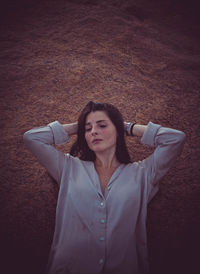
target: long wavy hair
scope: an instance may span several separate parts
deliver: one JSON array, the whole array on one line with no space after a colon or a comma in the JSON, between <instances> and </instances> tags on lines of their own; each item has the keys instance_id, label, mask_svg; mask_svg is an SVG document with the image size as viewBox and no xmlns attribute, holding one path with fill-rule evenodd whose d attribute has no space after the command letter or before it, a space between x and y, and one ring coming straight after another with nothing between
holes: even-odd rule
<instances>
[{"instance_id":1,"label":"long wavy hair","mask_svg":"<svg viewBox=\"0 0 200 274\"><path fill-rule=\"evenodd\" d=\"M123 119L122 115L118 109L111 104L105 103L95 103L91 101L84 107L78 119L78 126L77 139L73 145L72 146L70 152L71 155L80 158L81 160L88 161L95 161L96 157L95 153L89 148L85 138L85 124L87 116L90 112L100 111L104 111L110 119L114 125L116 129L117 133L116 148L116 156L117 160L121 163L127 164L131 162L130 156L128 152L125 140L124 125Z\"/></svg>"}]
</instances>

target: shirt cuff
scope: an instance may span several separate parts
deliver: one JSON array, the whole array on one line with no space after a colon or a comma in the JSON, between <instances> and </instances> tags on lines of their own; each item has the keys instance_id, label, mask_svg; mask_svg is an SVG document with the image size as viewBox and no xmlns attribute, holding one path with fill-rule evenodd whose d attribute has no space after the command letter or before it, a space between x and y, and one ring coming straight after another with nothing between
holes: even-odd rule
<instances>
[{"instance_id":1,"label":"shirt cuff","mask_svg":"<svg viewBox=\"0 0 200 274\"><path fill-rule=\"evenodd\" d=\"M55 145L63 144L67 142L69 140L69 136L66 131L65 131L63 127L58 121L55 121L48 124L48 125L52 130L54 138L54 141Z\"/></svg>"},{"instance_id":2,"label":"shirt cuff","mask_svg":"<svg viewBox=\"0 0 200 274\"><path fill-rule=\"evenodd\" d=\"M149 122L147 126L147 128L141 139L141 143L145 145L152 146L150 147L154 147L156 146L155 139L156 136L158 131L161 127L161 125L155 124L151 122Z\"/></svg>"}]
</instances>

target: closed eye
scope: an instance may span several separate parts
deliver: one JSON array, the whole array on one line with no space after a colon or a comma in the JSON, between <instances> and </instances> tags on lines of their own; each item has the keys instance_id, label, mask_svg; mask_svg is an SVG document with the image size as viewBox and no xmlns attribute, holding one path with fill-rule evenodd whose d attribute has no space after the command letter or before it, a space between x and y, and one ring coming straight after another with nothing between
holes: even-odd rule
<instances>
[{"instance_id":1,"label":"closed eye","mask_svg":"<svg viewBox=\"0 0 200 274\"><path fill-rule=\"evenodd\" d=\"M85 128L85 131L88 132L92 130L92 127L88 128ZM108 126L106 125L99 125L101 124L97 125L101 128L104 128Z\"/></svg>"}]
</instances>

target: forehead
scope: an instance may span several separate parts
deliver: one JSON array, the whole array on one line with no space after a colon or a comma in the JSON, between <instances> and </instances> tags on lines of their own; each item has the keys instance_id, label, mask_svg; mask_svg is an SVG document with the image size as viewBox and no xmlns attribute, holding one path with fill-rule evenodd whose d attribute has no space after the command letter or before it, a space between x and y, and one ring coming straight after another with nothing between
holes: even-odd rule
<instances>
[{"instance_id":1,"label":"forehead","mask_svg":"<svg viewBox=\"0 0 200 274\"><path fill-rule=\"evenodd\" d=\"M106 121L110 120L106 113L103 111L94 111L96 112L91 112L87 115L86 119L86 123L92 123L102 120L108 120Z\"/></svg>"}]
</instances>

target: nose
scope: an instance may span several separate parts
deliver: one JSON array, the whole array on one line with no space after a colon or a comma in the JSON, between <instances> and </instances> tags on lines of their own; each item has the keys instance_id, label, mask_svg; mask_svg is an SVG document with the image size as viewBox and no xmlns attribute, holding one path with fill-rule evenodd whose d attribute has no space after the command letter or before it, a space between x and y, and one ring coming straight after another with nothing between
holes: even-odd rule
<instances>
[{"instance_id":1,"label":"nose","mask_svg":"<svg viewBox=\"0 0 200 274\"><path fill-rule=\"evenodd\" d=\"M92 137L93 136L94 136L98 134L95 126L93 126L91 130Z\"/></svg>"}]
</instances>

